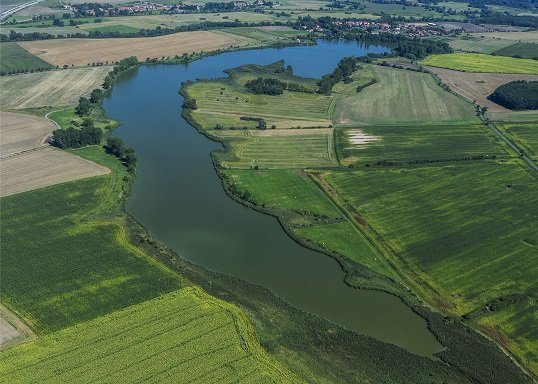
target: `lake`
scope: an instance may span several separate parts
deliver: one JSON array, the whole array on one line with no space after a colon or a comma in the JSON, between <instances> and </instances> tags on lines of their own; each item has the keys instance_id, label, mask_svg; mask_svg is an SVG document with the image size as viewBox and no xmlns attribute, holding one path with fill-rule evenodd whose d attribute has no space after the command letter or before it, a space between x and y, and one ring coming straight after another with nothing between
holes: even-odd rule
<instances>
[{"instance_id":1,"label":"lake","mask_svg":"<svg viewBox=\"0 0 538 384\"><path fill-rule=\"evenodd\" d=\"M182 257L208 269L241 278L251 283L265 287L295 307L322 317L349 329L404 348L415 354L430 356L443 348L429 331L425 320L417 315L398 298L383 292L349 288L343 281L344 273L336 261L327 256L300 246L286 235L276 219L244 207L227 196L213 167L210 153L223 147L199 133L181 117L182 98L178 93L181 83L188 80L213 78L225 76L224 70L246 64L268 64L282 59L293 67L295 75L318 78L332 71L341 58L348 56L360 56L370 52L381 53L389 50L384 47L353 42L333 41L318 41L318 45L230 52L208 57L185 65L153 65L143 66L123 74L103 104L108 116L121 122L121 126L113 133L135 149L139 160L137 178L132 195L127 199L126 208L156 239L169 247Z\"/></svg>"}]
</instances>

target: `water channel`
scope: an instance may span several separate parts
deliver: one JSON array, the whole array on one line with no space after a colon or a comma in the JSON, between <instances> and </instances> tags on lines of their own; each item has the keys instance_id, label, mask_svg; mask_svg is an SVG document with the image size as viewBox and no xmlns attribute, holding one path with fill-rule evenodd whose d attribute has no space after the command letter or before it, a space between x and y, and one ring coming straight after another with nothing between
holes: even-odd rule
<instances>
[{"instance_id":1,"label":"water channel","mask_svg":"<svg viewBox=\"0 0 538 384\"><path fill-rule=\"evenodd\" d=\"M332 71L341 58L352 55L361 56L368 52L384 53L387 48L357 43L318 41L318 45L231 52L205 58L186 65L156 65L144 66L123 74L104 104L107 115L122 122L115 134L136 150L139 161L137 180L132 194L127 201L127 210L148 229L152 236L174 250L185 259L212 270L241 278L252 283L266 287L295 307L322 317L355 331L404 348L416 354L430 356L442 348L427 328L426 322L394 296L382 292L352 289L343 283L344 273L334 259L300 246L287 236L275 219L247 208L227 197L212 164L209 152L223 148L220 144L211 141L199 133L181 117L182 97L177 93L182 81L225 76L223 70L245 64L268 64L282 59L293 66L296 75L308 77L319 77Z\"/></svg>"}]
</instances>

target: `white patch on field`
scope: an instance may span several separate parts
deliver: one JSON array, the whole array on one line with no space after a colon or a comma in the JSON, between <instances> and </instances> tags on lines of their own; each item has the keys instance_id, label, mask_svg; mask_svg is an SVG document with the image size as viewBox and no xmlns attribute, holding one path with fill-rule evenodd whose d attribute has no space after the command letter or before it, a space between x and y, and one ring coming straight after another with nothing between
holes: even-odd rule
<instances>
[{"instance_id":1,"label":"white patch on field","mask_svg":"<svg viewBox=\"0 0 538 384\"><path fill-rule=\"evenodd\" d=\"M361 130L359 129L353 129L347 131L347 136L349 143L355 146L360 146L368 144L377 141L379 141L381 138L377 136L367 134Z\"/></svg>"}]
</instances>

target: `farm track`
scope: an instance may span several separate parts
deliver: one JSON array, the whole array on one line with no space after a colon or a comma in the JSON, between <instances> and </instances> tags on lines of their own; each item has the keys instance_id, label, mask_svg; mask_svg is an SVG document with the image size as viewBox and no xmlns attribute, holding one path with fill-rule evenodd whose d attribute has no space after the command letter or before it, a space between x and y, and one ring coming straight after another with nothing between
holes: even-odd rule
<instances>
[{"instance_id":1,"label":"farm track","mask_svg":"<svg viewBox=\"0 0 538 384\"><path fill-rule=\"evenodd\" d=\"M520 148L513 142L502 133L499 129L495 127L494 123L488 122L487 126L492 130L512 149L527 163L534 172L538 172L538 165Z\"/></svg>"}]
</instances>

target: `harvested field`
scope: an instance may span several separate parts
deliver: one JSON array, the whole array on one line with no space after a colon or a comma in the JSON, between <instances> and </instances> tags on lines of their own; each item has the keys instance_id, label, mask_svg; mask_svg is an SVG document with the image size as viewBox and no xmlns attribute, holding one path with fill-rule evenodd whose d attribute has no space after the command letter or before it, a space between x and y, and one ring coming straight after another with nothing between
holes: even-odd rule
<instances>
[{"instance_id":1,"label":"harvested field","mask_svg":"<svg viewBox=\"0 0 538 384\"><path fill-rule=\"evenodd\" d=\"M498 87L509 82L517 80L538 81L538 75L512 74L490 73L483 73L463 72L449 69L434 67L425 67L429 70L434 73L452 90L471 101L476 101L477 104L488 107L488 110L493 112L508 111L507 109L487 99L487 97Z\"/></svg>"},{"instance_id":2,"label":"harvested field","mask_svg":"<svg viewBox=\"0 0 538 384\"><path fill-rule=\"evenodd\" d=\"M142 61L149 57L156 58L179 55L186 53L214 50L248 44L251 40L240 36L221 33L218 34L206 31L196 31L194 32L186 32L151 38L83 39L65 39L27 42L21 43L23 47L36 56L54 65L64 65L85 66L89 63L98 62L114 62L130 56L135 56Z\"/></svg>"},{"instance_id":3,"label":"harvested field","mask_svg":"<svg viewBox=\"0 0 538 384\"><path fill-rule=\"evenodd\" d=\"M45 144L47 138L56 127L54 123L46 119L39 117L30 115L6 112L0 111L0 130L2 137L0 144L0 155L2 158L10 156L15 153L28 150L33 149Z\"/></svg>"},{"instance_id":4,"label":"harvested field","mask_svg":"<svg viewBox=\"0 0 538 384\"><path fill-rule=\"evenodd\" d=\"M100 87L106 75L111 69L111 67L91 67L93 68L70 69L38 73L10 76L0 78L0 87L2 91L0 95L0 108L5 109L13 109L36 108L47 106L60 106L77 105L79 97L89 95L93 89Z\"/></svg>"},{"instance_id":5,"label":"harvested field","mask_svg":"<svg viewBox=\"0 0 538 384\"><path fill-rule=\"evenodd\" d=\"M477 34L481 36L490 37L501 39L511 40L515 42L517 41L524 42L533 42L538 43L538 33L532 31L530 32L492 32Z\"/></svg>"},{"instance_id":6,"label":"harvested field","mask_svg":"<svg viewBox=\"0 0 538 384\"><path fill-rule=\"evenodd\" d=\"M1 159L0 171L0 196L2 197L36 189L43 187L80 179L106 174L111 170L58 149L48 147Z\"/></svg>"},{"instance_id":7,"label":"harvested field","mask_svg":"<svg viewBox=\"0 0 538 384\"><path fill-rule=\"evenodd\" d=\"M1 304L0 305L0 350L7 348L27 340L33 339L36 337L32 330L12 312Z\"/></svg>"}]
</instances>

